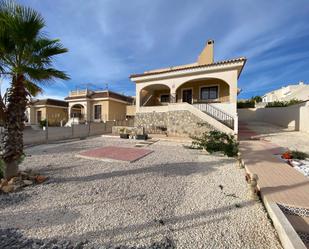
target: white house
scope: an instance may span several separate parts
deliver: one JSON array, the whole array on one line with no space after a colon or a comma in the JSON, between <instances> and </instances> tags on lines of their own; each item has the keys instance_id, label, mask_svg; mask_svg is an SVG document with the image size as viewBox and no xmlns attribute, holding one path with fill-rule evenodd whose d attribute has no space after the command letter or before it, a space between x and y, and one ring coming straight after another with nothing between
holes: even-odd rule
<instances>
[{"instance_id":1,"label":"white house","mask_svg":"<svg viewBox=\"0 0 309 249\"><path fill-rule=\"evenodd\" d=\"M288 101L294 99L301 100L306 101L304 100L309 100L309 84L306 84L302 81L297 84L285 86L281 88L267 93L262 97L262 101L266 103L268 102L281 101Z\"/></svg>"},{"instance_id":2,"label":"white house","mask_svg":"<svg viewBox=\"0 0 309 249\"><path fill-rule=\"evenodd\" d=\"M149 133L155 132L159 129L165 129L169 134L178 135L195 135L201 132L201 126L211 128L230 133L237 133L238 129L237 104L237 95L239 90L237 86L238 80L245 64L247 58L241 57L239 58L215 62L213 52L214 44L214 40L209 40L203 50L198 57L196 62L189 64L148 71L140 74L134 74L130 76L131 80L136 83L136 110L135 123L146 128Z\"/></svg>"}]
</instances>

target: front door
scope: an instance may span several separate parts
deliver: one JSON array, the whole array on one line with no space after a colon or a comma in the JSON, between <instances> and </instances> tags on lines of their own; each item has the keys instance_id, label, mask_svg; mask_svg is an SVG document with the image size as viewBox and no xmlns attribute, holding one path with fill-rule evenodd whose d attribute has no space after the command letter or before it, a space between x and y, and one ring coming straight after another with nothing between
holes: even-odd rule
<instances>
[{"instance_id":1,"label":"front door","mask_svg":"<svg viewBox=\"0 0 309 249\"><path fill-rule=\"evenodd\" d=\"M40 123L38 122L42 121L42 112L41 111L37 111L37 122Z\"/></svg>"},{"instance_id":2,"label":"front door","mask_svg":"<svg viewBox=\"0 0 309 249\"><path fill-rule=\"evenodd\" d=\"M186 102L190 104L192 104L192 89L186 89L182 91L182 102Z\"/></svg>"}]
</instances>

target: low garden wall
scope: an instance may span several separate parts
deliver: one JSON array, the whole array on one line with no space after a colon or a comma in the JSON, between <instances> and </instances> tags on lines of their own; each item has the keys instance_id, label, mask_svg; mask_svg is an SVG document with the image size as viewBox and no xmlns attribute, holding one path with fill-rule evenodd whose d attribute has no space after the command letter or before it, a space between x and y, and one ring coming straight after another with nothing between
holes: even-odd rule
<instances>
[{"instance_id":1,"label":"low garden wall","mask_svg":"<svg viewBox=\"0 0 309 249\"><path fill-rule=\"evenodd\" d=\"M133 125L131 121L109 121L105 122L96 123L98 122L93 122L86 124L74 125L71 127L50 127L44 130L38 127L35 130L30 127L26 127L23 133L24 143L25 145L40 144L56 141L71 139L81 138L85 138L89 136L92 136L112 133L113 127L118 125L127 126ZM0 128L0 140L2 136L3 130Z\"/></svg>"},{"instance_id":2,"label":"low garden wall","mask_svg":"<svg viewBox=\"0 0 309 249\"><path fill-rule=\"evenodd\" d=\"M146 133L166 133L170 135L179 136L192 136L199 135L204 132L212 129L210 125L203 120L188 111L182 110L177 111L157 112L136 113L135 120L135 125L136 127L140 126L144 126Z\"/></svg>"},{"instance_id":3,"label":"low garden wall","mask_svg":"<svg viewBox=\"0 0 309 249\"><path fill-rule=\"evenodd\" d=\"M260 108L256 108L238 109L239 121L244 122L256 121L265 122L288 128L293 128L293 129L305 132L309 132L309 101L285 107Z\"/></svg>"}]
</instances>

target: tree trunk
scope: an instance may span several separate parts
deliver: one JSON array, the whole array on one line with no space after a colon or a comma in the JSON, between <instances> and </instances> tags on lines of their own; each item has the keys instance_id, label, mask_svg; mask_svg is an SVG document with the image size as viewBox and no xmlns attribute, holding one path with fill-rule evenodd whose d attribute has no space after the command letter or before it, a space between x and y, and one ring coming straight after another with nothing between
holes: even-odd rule
<instances>
[{"instance_id":1,"label":"tree trunk","mask_svg":"<svg viewBox=\"0 0 309 249\"><path fill-rule=\"evenodd\" d=\"M20 160L23 155L23 137L24 123L26 119L25 114L27 102L27 94L26 90L24 86L24 75L18 75L13 77L12 81L12 85L8 92L7 99L8 103L5 114L6 119L5 119L3 136L2 147L2 158L4 162L4 177L8 179L18 174L18 164Z\"/></svg>"}]
</instances>

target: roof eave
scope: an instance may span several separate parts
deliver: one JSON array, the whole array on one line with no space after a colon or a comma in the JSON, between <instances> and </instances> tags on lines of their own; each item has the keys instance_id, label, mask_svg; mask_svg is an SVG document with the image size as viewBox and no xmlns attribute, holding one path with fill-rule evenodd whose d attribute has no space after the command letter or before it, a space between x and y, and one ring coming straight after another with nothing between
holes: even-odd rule
<instances>
[{"instance_id":1,"label":"roof eave","mask_svg":"<svg viewBox=\"0 0 309 249\"><path fill-rule=\"evenodd\" d=\"M241 62L243 62L243 64L239 73L238 77L240 75L245 64L247 59L245 57L241 57L237 59L235 59L224 61L220 61L212 64L200 65L189 67L184 68L180 68L169 70L158 72L154 72L138 74L134 74L129 76L129 78L133 81L137 78L163 74L175 72L179 72L189 70L191 69L208 68L220 66L229 65Z\"/></svg>"}]
</instances>

